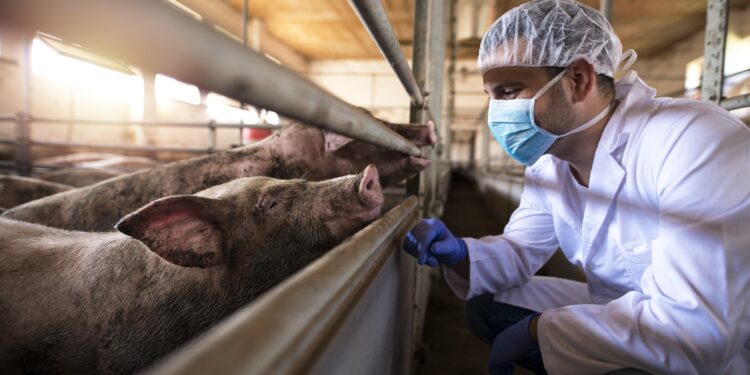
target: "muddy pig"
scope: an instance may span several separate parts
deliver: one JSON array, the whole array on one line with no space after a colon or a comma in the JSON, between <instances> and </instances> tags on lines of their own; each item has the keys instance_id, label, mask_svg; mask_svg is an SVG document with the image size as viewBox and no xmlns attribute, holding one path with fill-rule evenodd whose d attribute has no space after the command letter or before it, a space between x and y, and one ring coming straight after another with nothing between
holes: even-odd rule
<instances>
[{"instance_id":1,"label":"muddy pig","mask_svg":"<svg viewBox=\"0 0 750 375\"><path fill-rule=\"evenodd\" d=\"M115 225L119 232L101 233L67 231L0 217L0 339L0 373L129 373L140 369L174 349L289 276L377 217L384 202L377 169L370 165L359 174L318 182L299 180L278 180L266 177L241 178L191 195L171 196L157 200L126 216Z\"/></svg>"},{"instance_id":2,"label":"muddy pig","mask_svg":"<svg viewBox=\"0 0 750 375\"><path fill-rule=\"evenodd\" d=\"M17 176L4 175L0 177L0 206L7 208L11 208L21 204L41 198L61 192L72 190L72 186L46 181L40 179Z\"/></svg>"},{"instance_id":3,"label":"muddy pig","mask_svg":"<svg viewBox=\"0 0 750 375\"><path fill-rule=\"evenodd\" d=\"M94 184L107 179L121 175L123 173L113 169L95 168L65 168L38 176L39 179L47 181L59 183L76 187L82 187Z\"/></svg>"},{"instance_id":4,"label":"muddy pig","mask_svg":"<svg viewBox=\"0 0 750 375\"><path fill-rule=\"evenodd\" d=\"M394 183L417 173L431 164L429 159L413 157L299 123L294 123L256 144L201 157L180 161L117 177L86 187L44 198L6 211L1 216L64 229L91 231L109 231L120 217L153 200L170 195L189 194L241 177L252 176L267 176L284 179L301 178L316 181L356 173L372 162L379 169L383 185ZM385 123L418 146L432 146L437 142L432 122L426 125L402 125Z\"/></svg>"}]
</instances>

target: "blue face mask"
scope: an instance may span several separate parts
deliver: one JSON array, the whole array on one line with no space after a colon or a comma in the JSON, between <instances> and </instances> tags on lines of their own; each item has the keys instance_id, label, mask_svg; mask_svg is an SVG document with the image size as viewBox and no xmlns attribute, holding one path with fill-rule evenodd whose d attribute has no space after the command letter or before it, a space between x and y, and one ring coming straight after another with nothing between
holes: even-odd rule
<instances>
[{"instance_id":1,"label":"blue face mask","mask_svg":"<svg viewBox=\"0 0 750 375\"><path fill-rule=\"evenodd\" d=\"M535 101L540 97L562 78L566 70L564 70L539 90L531 99L496 100L491 98L488 110L488 122L489 128L496 140L505 150L509 155L519 162L525 165L532 165L542 156L557 139L585 130L595 124L607 115L611 107L611 104L595 117L586 123L566 133L558 135L549 132L539 127L534 121L534 115Z\"/></svg>"}]
</instances>

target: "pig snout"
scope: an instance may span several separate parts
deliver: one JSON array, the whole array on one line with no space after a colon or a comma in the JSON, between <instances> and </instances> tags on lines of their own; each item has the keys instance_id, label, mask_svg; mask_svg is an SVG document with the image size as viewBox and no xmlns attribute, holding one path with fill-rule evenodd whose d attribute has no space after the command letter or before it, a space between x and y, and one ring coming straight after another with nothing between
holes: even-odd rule
<instances>
[{"instance_id":1,"label":"pig snout","mask_svg":"<svg viewBox=\"0 0 750 375\"><path fill-rule=\"evenodd\" d=\"M327 197L337 203L328 207L327 217L324 221L331 235L335 240L340 241L353 234L358 230L378 218L384 199L379 180L379 174L375 165L370 165L359 174L355 176L350 176L340 180L331 180L338 184L350 186L344 190L338 190L338 195L334 197ZM339 195L344 192L350 192L351 196Z\"/></svg>"},{"instance_id":2,"label":"pig snout","mask_svg":"<svg viewBox=\"0 0 750 375\"><path fill-rule=\"evenodd\" d=\"M383 204L384 200L379 180L379 174L376 167L372 164L367 166L362 173L362 177L359 183L358 196L360 201L365 208L378 208Z\"/></svg>"}]
</instances>

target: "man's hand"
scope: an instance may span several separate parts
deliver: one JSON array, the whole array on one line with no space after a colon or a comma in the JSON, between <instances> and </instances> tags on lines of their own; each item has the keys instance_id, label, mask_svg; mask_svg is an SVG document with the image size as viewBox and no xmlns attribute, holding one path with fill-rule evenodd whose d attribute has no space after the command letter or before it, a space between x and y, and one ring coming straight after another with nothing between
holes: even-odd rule
<instances>
[{"instance_id":1,"label":"man's hand","mask_svg":"<svg viewBox=\"0 0 750 375\"><path fill-rule=\"evenodd\" d=\"M420 265L426 264L433 267L442 264L446 264L451 265L459 262L465 258L468 252L466 243L460 238L455 237L439 219L424 219L407 233L402 243L402 249L416 258Z\"/></svg>"},{"instance_id":2,"label":"man's hand","mask_svg":"<svg viewBox=\"0 0 750 375\"><path fill-rule=\"evenodd\" d=\"M512 374L513 368L513 363L518 361L539 350L536 338L536 323L540 313L530 315L524 319L502 331L495 339L491 349L488 367L491 375L508 375Z\"/></svg>"}]
</instances>

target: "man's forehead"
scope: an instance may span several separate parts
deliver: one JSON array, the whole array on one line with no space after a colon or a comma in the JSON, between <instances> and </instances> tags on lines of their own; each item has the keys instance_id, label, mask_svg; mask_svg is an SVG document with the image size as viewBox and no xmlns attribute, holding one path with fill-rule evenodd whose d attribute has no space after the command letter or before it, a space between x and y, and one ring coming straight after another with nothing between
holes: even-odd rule
<instances>
[{"instance_id":1,"label":"man's forehead","mask_svg":"<svg viewBox=\"0 0 750 375\"><path fill-rule=\"evenodd\" d=\"M516 84L520 85L531 84L545 78L547 73L544 67L525 67L507 66L490 69L483 74L483 81L485 85L489 84L496 85L511 85Z\"/></svg>"}]
</instances>

